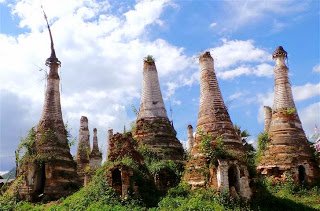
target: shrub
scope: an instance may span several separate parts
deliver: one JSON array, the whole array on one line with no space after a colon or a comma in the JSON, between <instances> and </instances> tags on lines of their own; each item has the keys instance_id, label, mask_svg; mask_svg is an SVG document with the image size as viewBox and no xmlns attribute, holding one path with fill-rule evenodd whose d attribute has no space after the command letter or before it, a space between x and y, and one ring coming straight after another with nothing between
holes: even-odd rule
<instances>
[{"instance_id":1,"label":"shrub","mask_svg":"<svg viewBox=\"0 0 320 211\"><path fill-rule=\"evenodd\" d=\"M268 144L269 140L268 134L265 132L258 134L258 147L255 160L256 160L256 163L259 163L263 154L264 154L264 150L265 151Z\"/></svg>"}]
</instances>

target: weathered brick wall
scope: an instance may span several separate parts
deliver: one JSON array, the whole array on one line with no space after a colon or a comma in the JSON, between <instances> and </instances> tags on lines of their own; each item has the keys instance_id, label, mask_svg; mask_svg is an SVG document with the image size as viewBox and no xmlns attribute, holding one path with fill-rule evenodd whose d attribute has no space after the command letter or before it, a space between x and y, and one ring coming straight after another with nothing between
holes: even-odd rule
<instances>
[{"instance_id":1,"label":"weathered brick wall","mask_svg":"<svg viewBox=\"0 0 320 211\"><path fill-rule=\"evenodd\" d=\"M139 112L138 119L144 118L157 117L167 117L167 115L162 96L159 83L157 70L154 62L146 62L145 60L144 64L143 73L143 81L142 92L140 108Z\"/></svg>"},{"instance_id":2,"label":"weathered brick wall","mask_svg":"<svg viewBox=\"0 0 320 211\"><path fill-rule=\"evenodd\" d=\"M218 185L223 181L228 180L228 175L217 172L217 168L209 168L209 160L200 148L202 139L203 137L199 134L200 130L202 133L211 135L213 144L217 137L221 137L227 151L233 154L235 158L233 160L238 160L236 165L241 165L241 169L247 173L247 170L243 160L244 154L244 149L240 137L238 137L232 123L226 107L223 101L219 86L214 70L214 66L213 59L209 52L205 52L199 57L200 67L200 101L197 126L197 132L191 152L191 156L187 164L184 179L188 183L194 188L201 187L210 187L219 190L225 185ZM242 188L240 191L240 195L246 198L250 198L251 194L251 191L248 185L249 183L249 176L248 174L241 177ZM219 163L227 163L232 162L227 160L220 160ZM228 171L229 166L225 167ZM209 174L205 172L211 172Z\"/></svg>"},{"instance_id":3,"label":"weathered brick wall","mask_svg":"<svg viewBox=\"0 0 320 211\"><path fill-rule=\"evenodd\" d=\"M172 123L168 119L163 101L158 78L157 70L154 61L144 61L143 76L143 83L141 101L139 112L136 122L136 127L133 133L133 137L137 140L139 144L148 146L152 150L159 154L158 155L164 159L178 160L182 160L183 158L184 151L181 144L176 137L176 132L173 127Z\"/></svg>"},{"instance_id":4,"label":"weathered brick wall","mask_svg":"<svg viewBox=\"0 0 320 211\"><path fill-rule=\"evenodd\" d=\"M89 157L90 157L90 167L93 171L101 166L102 158L102 154L99 149L98 143L97 130L95 127L93 130L93 145L92 150Z\"/></svg>"},{"instance_id":5,"label":"weathered brick wall","mask_svg":"<svg viewBox=\"0 0 320 211\"><path fill-rule=\"evenodd\" d=\"M22 199L33 201L38 201L43 199L48 200L54 200L69 195L77 189L80 183L76 168L76 164L71 155L67 137L67 132L64 125L62 116L60 98L60 92L59 87L60 81L58 73L58 70L60 63L57 58L51 58L47 59L54 62L48 62L50 68L47 80L47 85L42 115L36 130L35 153L36 151L37 158L41 158L41 160L26 162L21 166L19 172L25 176L24 184L19 190L19 194Z\"/></svg>"},{"instance_id":6,"label":"weathered brick wall","mask_svg":"<svg viewBox=\"0 0 320 211\"><path fill-rule=\"evenodd\" d=\"M277 57L275 58L276 62L276 65L274 69L275 84L274 91L274 96L273 111L277 111L284 108L295 108L295 105L293 99L291 87L288 76L288 69L285 63L285 57Z\"/></svg>"},{"instance_id":7,"label":"weathered brick wall","mask_svg":"<svg viewBox=\"0 0 320 211\"><path fill-rule=\"evenodd\" d=\"M276 63L274 70L275 77L274 102L272 110L272 116L268 133L270 140L257 168L260 173L264 175L271 176L282 179L285 178L285 173L291 173L296 182L299 182L298 177L298 167L302 165L306 172L306 183L314 183L320 175L318 165L313 157L313 150L309 144L303 129L293 100L291 88L288 76L288 69L285 63L285 60L287 56L287 52L282 47L278 47L274 53L273 58Z\"/></svg>"},{"instance_id":8,"label":"weathered brick wall","mask_svg":"<svg viewBox=\"0 0 320 211\"><path fill-rule=\"evenodd\" d=\"M80 120L80 124L79 135L77 151L76 159L77 163L77 171L79 176L82 182L83 181L84 183L84 177L85 171L89 166L89 155L91 150L90 147L90 136L88 126L88 118L84 116L82 116Z\"/></svg>"},{"instance_id":9,"label":"weathered brick wall","mask_svg":"<svg viewBox=\"0 0 320 211\"><path fill-rule=\"evenodd\" d=\"M264 106L264 131L267 132L269 131L269 129L271 121L272 113L272 109L268 106Z\"/></svg>"},{"instance_id":10,"label":"weathered brick wall","mask_svg":"<svg viewBox=\"0 0 320 211\"><path fill-rule=\"evenodd\" d=\"M188 145L188 150L190 153L194 144L193 128L192 125L188 125L187 129Z\"/></svg>"}]
</instances>

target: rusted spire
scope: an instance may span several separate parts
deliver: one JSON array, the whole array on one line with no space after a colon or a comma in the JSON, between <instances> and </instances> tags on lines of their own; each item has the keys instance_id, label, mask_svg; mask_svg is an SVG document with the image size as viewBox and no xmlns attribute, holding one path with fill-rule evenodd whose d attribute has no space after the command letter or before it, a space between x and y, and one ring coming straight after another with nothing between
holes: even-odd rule
<instances>
[{"instance_id":1,"label":"rusted spire","mask_svg":"<svg viewBox=\"0 0 320 211\"><path fill-rule=\"evenodd\" d=\"M41 7L43 11L44 17L46 21L48 29L51 42L51 53L50 57L46 60L46 66L50 66L50 65L55 63L56 64L61 65L61 63L56 56L54 46L51 30L48 22L46 14L43 8L43 6L41 6Z\"/></svg>"}]
</instances>

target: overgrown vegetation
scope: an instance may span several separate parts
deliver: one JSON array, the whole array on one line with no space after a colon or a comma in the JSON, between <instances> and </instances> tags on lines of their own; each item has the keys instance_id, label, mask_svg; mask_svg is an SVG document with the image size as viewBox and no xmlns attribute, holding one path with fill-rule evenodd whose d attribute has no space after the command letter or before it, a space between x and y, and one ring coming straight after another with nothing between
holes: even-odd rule
<instances>
[{"instance_id":1,"label":"overgrown vegetation","mask_svg":"<svg viewBox=\"0 0 320 211\"><path fill-rule=\"evenodd\" d=\"M189 185L182 183L168 191L167 195L163 197L155 207L151 208L146 207L140 200L132 198L121 199L108 185L105 179L105 171L106 166L102 166L96 173L92 180L87 187L83 188L74 194L64 199L46 204L33 204L26 202L18 202L11 192L11 197L0 196L0 210L92 210L150 210L154 211L159 210L267 210L320 210L320 187L316 186L311 189L301 186L296 186L289 178L286 182L274 185L271 180L265 179L260 179L256 181L255 186L256 191L251 201L247 202L242 200L231 198L227 192L220 193L210 189L208 190L201 189L191 191ZM11 186L11 190L15 189Z\"/></svg>"},{"instance_id":2,"label":"overgrown vegetation","mask_svg":"<svg viewBox=\"0 0 320 211\"><path fill-rule=\"evenodd\" d=\"M145 62L150 63L154 63L155 61L154 57L151 55L147 55L144 59Z\"/></svg>"},{"instance_id":3,"label":"overgrown vegetation","mask_svg":"<svg viewBox=\"0 0 320 211\"><path fill-rule=\"evenodd\" d=\"M320 187L316 186L310 189L303 186L296 186L289 174L285 182L273 184L272 180L259 178L255 180L252 187L255 192L251 201L244 201L240 199L230 197L228 192L217 192L211 189L200 189L191 191L190 186L182 182L177 186L169 190L166 195L161 195L147 178L148 176L157 174L163 169L168 169L174 172L179 178L182 174L182 168L173 161L164 161L152 150L143 144L137 149L144 158L145 165L139 164L129 156L125 156L113 162L108 161L96 172L88 186L81 189L77 192L70 196L47 204L34 204L26 202L19 202L17 199L17 188L23 178L18 178L10 187L6 193L0 196L0 210L110 210L204 210L269 210L273 209L278 210L313 210L320 209ZM106 179L107 170L119 165L124 165L130 167L134 172L134 181L141 187L139 196L130 195L126 198L120 198L109 185ZM201 148L210 158L212 164L219 158L229 158L230 155L226 150L221 137L219 137L213 141L210 135L202 133L202 137ZM267 133L261 133L258 138L258 151L256 157L258 159L266 148L269 139ZM27 153L32 155L33 151L31 146L35 136L34 130L30 130L28 135L21 144L25 149ZM255 154L253 149L247 149L247 156L253 167L254 165L253 158Z\"/></svg>"},{"instance_id":4,"label":"overgrown vegetation","mask_svg":"<svg viewBox=\"0 0 320 211\"><path fill-rule=\"evenodd\" d=\"M295 113L296 113L296 109L294 108L287 108L288 109L284 110L284 113L287 115L291 115Z\"/></svg>"},{"instance_id":5,"label":"overgrown vegetation","mask_svg":"<svg viewBox=\"0 0 320 211\"><path fill-rule=\"evenodd\" d=\"M203 153L205 153L205 154L209 161L210 165L216 165L218 160L218 159L222 159L233 158L233 155L227 151L224 145L222 136L217 137L214 141L213 137L209 134L205 133L201 130L197 132L201 139L200 147Z\"/></svg>"},{"instance_id":6,"label":"overgrown vegetation","mask_svg":"<svg viewBox=\"0 0 320 211\"><path fill-rule=\"evenodd\" d=\"M258 143L256 157L256 163L259 163L261 159L261 158L263 155L269 141L269 138L267 133L265 132L258 134Z\"/></svg>"}]
</instances>

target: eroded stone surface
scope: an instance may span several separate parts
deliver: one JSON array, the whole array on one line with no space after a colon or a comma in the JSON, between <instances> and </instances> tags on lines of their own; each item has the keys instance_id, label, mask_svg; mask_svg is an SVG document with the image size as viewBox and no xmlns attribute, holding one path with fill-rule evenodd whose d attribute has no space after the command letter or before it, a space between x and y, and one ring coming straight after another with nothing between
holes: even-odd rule
<instances>
[{"instance_id":1,"label":"eroded stone surface","mask_svg":"<svg viewBox=\"0 0 320 211\"><path fill-rule=\"evenodd\" d=\"M228 189L234 189L234 185L230 186L228 182L228 171L232 166L238 171L243 173L235 175L235 179L239 184L236 189L238 193L245 198L251 198L251 190L249 186L249 175L243 158L245 154L241 139L237 134L232 123L226 107L223 101L214 69L213 59L208 51L206 52L199 57L200 67L200 103L197 127L197 132L193 146L191 150L191 156L187 164L184 180L192 186L192 188L205 187L210 187L219 190ZM202 137L200 133L206 134L212 136L212 145L214 149L215 141L218 138L222 138L225 148L229 153L233 155L233 159L219 159L217 165L213 166L209 164L210 162L206 156L202 151L200 145L201 145Z\"/></svg>"},{"instance_id":2,"label":"eroded stone surface","mask_svg":"<svg viewBox=\"0 0 320 211\"><path fill-rule=\"evenodd\" d=\"M88 169L89 165L89 155L91 150L90 147L90 136L88 126L88 118L84 116L82 116L80 120L79 138L77 152L77 158L76 156L77 162L77 171L80 178L83 184L84 184L84 180L85 174Z\"/></svg>"},{"instance_id":3,"label":"eroded stone surface","mask_svg":"<svg viewBox=\"0 0 320 211\"><path fill-rule=\"evenodd\" d=\"M134 131L134 137L140 145L145 145L149 148L157 153L162 159L175 160L182 160L184 152L181 144L176 137L176 132L173 127L172 123L169 121L164 105L160 88L157 71L154 61L144 61L143 76L143 85L141 101L139 112L136 122L136 127Z\"/></svg>"},{"instance_id":4,"label":"eroded stone surface","mask_svg":"<svg viewBox=\"0 0 320 211\"><path fill-rule=\"evenodd\" d=\"M191 152L191 150L194 144L193 128L192 125L188 125L187 129L188 145L188 152Z\"/></svg>"},{"instance_id":5,"label":"eroded stone surface","mask_svg":"<svg viewBox=\"0 0 320 211\"><path fill-rule=\"evenodd\" d=\"M319 178L319 169L316 161L313 156L312 148L308 143L306 136L303 129L293 100L291 87L288 76L288 68L286 65L285 60L287 57L287 53L280 45L273 54L273 58L276 63L274 70L275 77L274 100L270 125L268 132L270 140L258 166L258 170L261 174L273 177L280 180L286 178L286 173L292 174L293 178L296 183L312 183Z\"/></svg>"},{"instance_id":6,"label":"eroded stone surface","mask_svg":"<svg viewBox=\"0 0 320 211\"><path fill-rule=\"evenodd\" d=\"M97 130L95 127L93 130L94 135L93 136L93 145L92 150L89 156L90 160L90 168L91 170L95 170L101 166L102 158L102 154L99 149L98 143Z\"/></svg>"},{"instance_id":7,"label":"eroded stone surface","mask_svg":"<svg viewBox=\"0 0 320 211\"><path fill-rule=\"evenodd\" d=\"M140 169L144 162L143 158L140 154L135 148L136 144L132 137L131 133L122 134L116 133L109 137L109 146L108 161L115 162L119 162L124 158L129 157L127 158L132 158L139 167ZM127 197L128 193L130 193L134 195L139 194L139 188L134 178L133 179L134 173L134 169L130 166L121 163L107 169L106 178L110 186L114 188L114 189L119 195L123 197Z\"/></svg>"},{"instance_id":8,"label":"eroded stone surface","mask_svg":"<svg viewBox=\"0 0 320 211\"><path fill-rule=\"evenodd\" d=\"M48 78L42 115L36 129L36 139L34 145L34 155L27 160L25 160L19 167L18 175L23 177L23 183L19 190L19 194L21 198L31 201L50 200L54 200L68 195L75 191L79 185L79 180L76 168L76 164L71 156L67 138L67 133L63 121L61 109L59 85L60 81L58 73L58 69L61 63L56 57L53 46L53 42L51 39L51 57L47 59L46 64L50 68Z\"/></svg>"}]
</instances>

